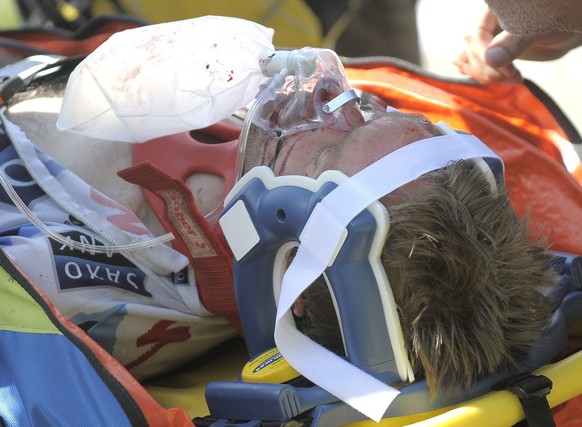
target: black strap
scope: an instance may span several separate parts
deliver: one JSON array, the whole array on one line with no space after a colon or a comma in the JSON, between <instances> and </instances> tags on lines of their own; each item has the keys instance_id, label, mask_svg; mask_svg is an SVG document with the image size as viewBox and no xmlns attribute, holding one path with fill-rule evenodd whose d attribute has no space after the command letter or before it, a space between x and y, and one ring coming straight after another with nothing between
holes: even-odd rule
<instances>
[{"instance_id":1,"label":"black strap","mask_svg":"<svg viewBox=\"0 0 582 427\"><path fill-rule=\"evenodd\" d=\"M80 63L87 55L82 55L67 57L63 57L56 55L55 58L57 58L55 62L47 62L41 69L42 62L34 60L35 57L26 58L14 64L12 64L0 69L0 105L4 104L14 95L28 86L34 81L40 78L50 78L50 76L55 76L62 72L65 73L70 73L74 67ZM30 62L30 68L31 72L27 72L26 68L19 70L19 73L12 75L6 75L2 72L9 67L17 66L21 63L25 66L27 62Z\"/></svg>"},{"instance_id":2,"label":"black strap","mask_svg":"<svg viewBox=\"0 0 582 427\"><path fill-rule=\"evenodd\" d=\"M515 394L519 399L525 414L528 427L555 427L555 423L553 417L549 404L546 397L550 392L552 388L552 383L550 379L542 375L535 375L528 373L523 373L512 378L500 385L493 387L494 390L507 390Z\"/></svg>"}]
</instances>

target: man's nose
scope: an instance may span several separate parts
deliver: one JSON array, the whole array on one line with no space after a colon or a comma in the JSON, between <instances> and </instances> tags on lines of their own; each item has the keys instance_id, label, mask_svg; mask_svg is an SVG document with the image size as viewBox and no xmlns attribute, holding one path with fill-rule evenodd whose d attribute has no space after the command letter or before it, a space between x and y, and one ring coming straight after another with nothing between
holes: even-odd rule
<instances>
[{"instance_id":1,"label":"man's nose","mask_svg":"<svg viewBox=\"0 0 582 427\"><path fill-rule=\"evenodd\" d=\"M344 87L336 78L319 78L305 83L300 87L295 87L284 97L272 106L270 117L270 122L272 126L279 129L283 135L290 135L305 130L317 128L330 128L341 131L348 131L365 123L365 118L359 107L359 99L353 91Z\"/></svg>"},{"instance_id":2,"label":"man's nose","mask_svg":"<svg viewBox=\"0 0 582 427\"><path fill-rule=\"evenodd\" d=\"M335 79L320 79L315 86L311 97L311 101L308 105L309 110L307 114L313 117L317 117L324 127L332 128L341 131L347 131L364 123L365 119L359 107L359 98L346 91Z\"/></svg>"}]
</instances>

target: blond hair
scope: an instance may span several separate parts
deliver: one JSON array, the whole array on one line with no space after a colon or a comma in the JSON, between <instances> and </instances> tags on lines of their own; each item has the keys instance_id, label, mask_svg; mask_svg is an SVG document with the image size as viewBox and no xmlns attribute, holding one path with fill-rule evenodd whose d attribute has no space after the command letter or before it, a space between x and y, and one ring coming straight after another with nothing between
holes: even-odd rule
<instances>
[{"instance_id":1,"label":"blond hair","mask_svg":"<svg viewBox=\"0 0 582 427\"><path fill-rule=\"evenodd\" d=\"M485 176L472 161L463 161L427 175L410 200L390 208L391 228L382 257L401 316L401 322L413 368L424 375L431 393L469 387L477 377L493 372L506 364L515 365L523 359L548 322L551 306L545 291L555 283L556 277L550 266L551 257L542 243L530 240L527 220L518 221L504 191L492 192Z\"/></svg>"}]
</instances>

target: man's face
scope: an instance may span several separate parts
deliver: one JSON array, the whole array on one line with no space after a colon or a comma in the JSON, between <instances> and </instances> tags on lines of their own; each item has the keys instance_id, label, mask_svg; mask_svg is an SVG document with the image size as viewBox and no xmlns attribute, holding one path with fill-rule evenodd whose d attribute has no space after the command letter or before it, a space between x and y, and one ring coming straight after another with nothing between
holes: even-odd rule
<instances>
[{"instance_id":1,"label":"man's face","mask_svg":"<svg viewBox=\"0 0 582 427\"><path fill-rule=\"evenodd\" d=\"M499 20L503 29L511 33L518 34L523 34L561 31L570 32L582 32L582 3L578 0L485 0L489 7Z\"/></svg>"},{"instance_id":2,"label":"man's face","mask_svg":"<svg viewBox=\"0 0 582 427\"><path fill-rule=\"evenodd\" d=\"M308 130L287 136L280 141L278 154L277 151L278 140L270 134L260 131L250 136L247 145L247 152L245 160L245 169L259 165L268 165L276 175L300 175L316 178L325 170L337 170L349 176L353 175L386 155L412 142L439 135L435 126L422 116L406 114L396 111L374 113L374 118L366 122L359 111L352 105L345 105L341 112L346 123L350 123L351 129L342 131L329 127Z\"/></svg>"}]
</instances>

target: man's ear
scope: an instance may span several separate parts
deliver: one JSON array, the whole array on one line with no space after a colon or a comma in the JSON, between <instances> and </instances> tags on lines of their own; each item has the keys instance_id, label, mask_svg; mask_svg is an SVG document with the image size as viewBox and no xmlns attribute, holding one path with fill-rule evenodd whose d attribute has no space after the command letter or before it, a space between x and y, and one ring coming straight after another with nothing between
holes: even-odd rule
<instances>
[{"instance_id":1,"label":"man's ear","mask_svg":"<svg viewBox=\"0 0 582 427\"><path fill-rule=\"evenodd\" d=\"M292 311L295 317L300 318L304 317L305 313L305 301L302 295L300 297L296 299L292 307Z\"/></svg>"}]
</instances>

